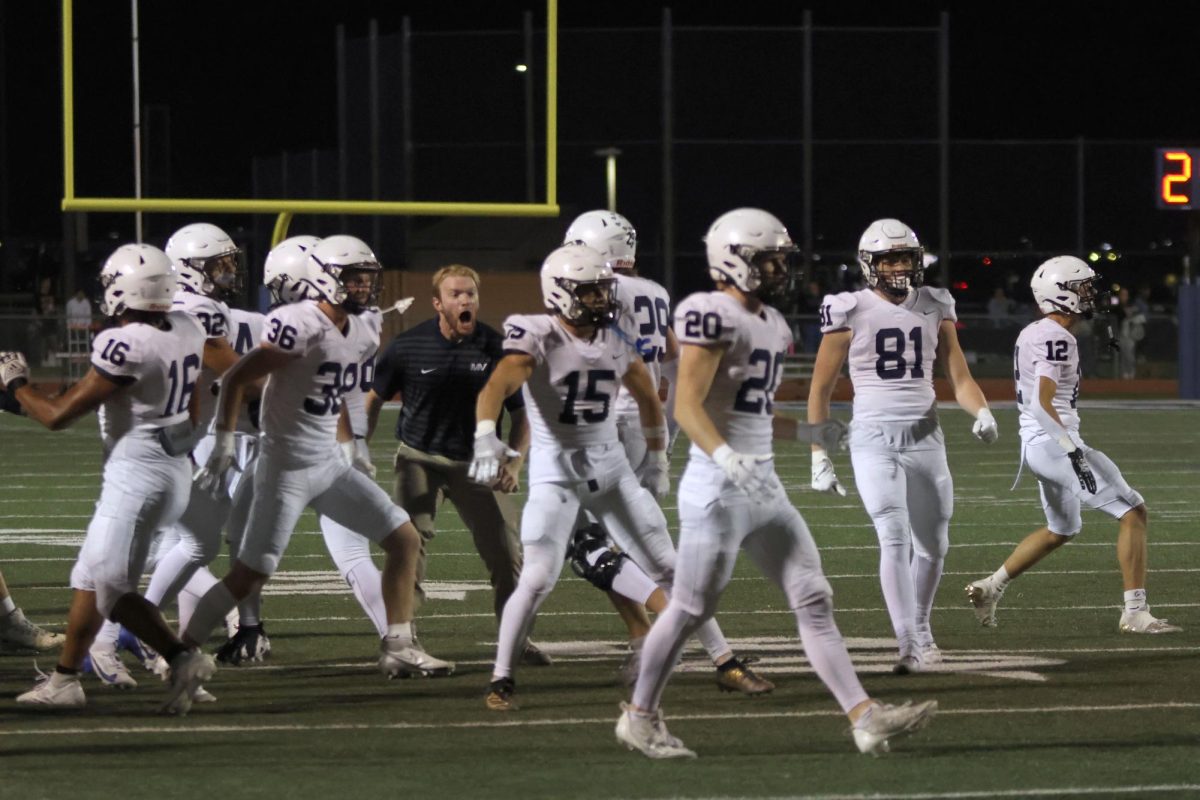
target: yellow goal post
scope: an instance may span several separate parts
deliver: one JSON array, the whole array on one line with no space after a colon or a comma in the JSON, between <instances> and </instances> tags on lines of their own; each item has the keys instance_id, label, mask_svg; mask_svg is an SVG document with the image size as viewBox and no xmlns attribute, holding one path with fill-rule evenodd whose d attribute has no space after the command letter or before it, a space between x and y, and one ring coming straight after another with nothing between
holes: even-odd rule
<instances>
[{"instance_id":1,"label":"yellow goal post","mask_svg":"<svg viewBox=\"0 0 1200 800\"><path fill-rule=\"evenodd\" d=\"M546 163L545 203L416 202L410 201L175 198L80 197L75 194L73 0L62 0L63 149L64 167L64 186L61 207L64 212L235 213L278 215L272 239L272 246L285 238L293 214L303 214L519 217L553 217L560 213L557 197L557 82L558 0L546 0Z\"/></svg>"}]
</instances>

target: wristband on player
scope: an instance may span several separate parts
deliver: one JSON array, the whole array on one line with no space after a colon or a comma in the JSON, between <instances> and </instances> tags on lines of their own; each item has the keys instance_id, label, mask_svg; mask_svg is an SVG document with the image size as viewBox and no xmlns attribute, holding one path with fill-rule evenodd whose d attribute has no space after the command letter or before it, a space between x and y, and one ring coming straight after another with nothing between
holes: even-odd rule
<instances>
[{"instance_id":1,"label":"wristband on player","mask_svg":"<svg viewBox=\"0 0 1200 800\"><path fill-rule=\"evenodd\" d=\"M474 435L476 439L481 438L490 434L495 434L496 430L496 422L493 420L484 420L476 422L477 424Z\"/></svg>"}]
</instances>

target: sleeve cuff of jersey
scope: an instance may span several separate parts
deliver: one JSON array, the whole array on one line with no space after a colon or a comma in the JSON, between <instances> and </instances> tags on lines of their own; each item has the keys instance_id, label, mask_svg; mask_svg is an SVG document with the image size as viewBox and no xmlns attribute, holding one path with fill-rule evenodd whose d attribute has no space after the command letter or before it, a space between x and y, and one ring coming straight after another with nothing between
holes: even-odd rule
<instances>
[{"instance_id":1,"label":"sleeve cuff of jersey","mask_svg":"<svg viewBox=\"0 0 1200 800\"><path fill-rule=\"evenodd\" d=\"M1057 383L1060 376L1058 367L1043 363L1036 366L1034 372L1035 377L1045 377L1050 379Z\"/></svg>"},{"instance_id":2,"label":"sleeve cuff of jersey","mask_svg":"<svg viewBox=\"0 0 1200 800\"><path fill-rule=\"evenodd\" d=\"M136 382L136 378L131 375L114 374L100 367L93 364L92 369L104 378L109 381L120 386L127 386Z\"/></svg>"}]
</instances>

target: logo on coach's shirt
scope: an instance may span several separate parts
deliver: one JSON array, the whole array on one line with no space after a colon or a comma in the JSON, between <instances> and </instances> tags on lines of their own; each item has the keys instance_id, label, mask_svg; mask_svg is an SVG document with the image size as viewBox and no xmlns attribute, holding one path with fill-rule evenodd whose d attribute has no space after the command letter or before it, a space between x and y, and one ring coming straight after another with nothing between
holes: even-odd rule
<instances>
[{"instance_id":1,"label":"logo on coach's shirt","mask_svg":"<svg viewBox=\"0 0 1200 800\"><path fill-rule=\"evenodd\" d=\"M470 365L470 370L473 372L477 372L486 371L489 362L477 362Z\"/></svg>"}]
</instances>

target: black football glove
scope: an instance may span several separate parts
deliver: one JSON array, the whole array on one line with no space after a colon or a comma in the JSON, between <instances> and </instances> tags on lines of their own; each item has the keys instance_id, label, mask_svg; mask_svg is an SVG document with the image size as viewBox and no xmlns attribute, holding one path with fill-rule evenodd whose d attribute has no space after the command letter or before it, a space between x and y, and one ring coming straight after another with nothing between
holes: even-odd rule
<instances>
[{"instance_id":1,"label":"black football glove","mask_svg":"<svg viewBox=\"0 0 1200 800\"><path fill-rule=\"evenodd\" d=\"M1095 494L1097 487L1094 475L1085 459L1082 449L1078 448L1068 454L1072 467L1078 478L1083 489L1092 494Z\"/></svg>"}]
</instances>

